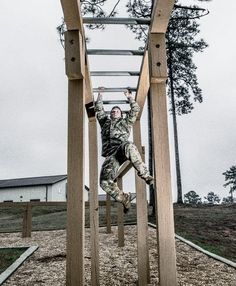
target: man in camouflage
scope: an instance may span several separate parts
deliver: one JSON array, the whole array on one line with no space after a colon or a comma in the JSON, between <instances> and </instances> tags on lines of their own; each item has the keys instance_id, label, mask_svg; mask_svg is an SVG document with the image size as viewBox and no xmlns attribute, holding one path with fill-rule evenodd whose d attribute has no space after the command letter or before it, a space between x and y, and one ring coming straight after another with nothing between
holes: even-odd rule
<instances>
[{"instance_id":1,"label":"man in camouflage","mask_svg":"<svg viewBox=\"0 0 236 286\"><path fill-rule=\"evenodd\" d=\"M123 193L123 191L119 189L115 179L119 168L126 160L130 161L140 177L145 180L147 184L153 184L154 180L152 176L151 177L146 166L143 162L140 154L136 146L132 142L128 141L130 134L131 128L137 118L140 108L128 89L124 94L128 100L131 108L126 117L123 118L121 109L117 106L113 107L110 113L110 119L106 114L103 107L102 96L101 92L99 92L95 108L97 118L101 127L102 147L102 156L106 158L103 164L100 175L100 184L101 188L117 201L122 203L124 206L124 211L127 212L130 207L131 195L130 193Z\"/></svg>"}]
</instances>

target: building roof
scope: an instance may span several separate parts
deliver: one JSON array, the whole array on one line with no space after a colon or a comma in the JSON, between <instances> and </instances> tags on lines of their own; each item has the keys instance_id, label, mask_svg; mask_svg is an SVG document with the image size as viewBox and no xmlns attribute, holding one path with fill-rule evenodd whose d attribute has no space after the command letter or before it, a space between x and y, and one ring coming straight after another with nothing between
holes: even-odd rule
<instances>
[{"instance_id":1,"label":"building roof","mask_svg":"<svg viewBox=\"0 0 236 286\"><path fill-rule=\"evenodd\" d=\"M26 178L20 178L14 179L0 180L0 189L6 188L19 187L28 186L51 185L56 183L65 179L67 179L67 175L55 175L53 176L34 177Z\"/></svg>"}]
</instances>

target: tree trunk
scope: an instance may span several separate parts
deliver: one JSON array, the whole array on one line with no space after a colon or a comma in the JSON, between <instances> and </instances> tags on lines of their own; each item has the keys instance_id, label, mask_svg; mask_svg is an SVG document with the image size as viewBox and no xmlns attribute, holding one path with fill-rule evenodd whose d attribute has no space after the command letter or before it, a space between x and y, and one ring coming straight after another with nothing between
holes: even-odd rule
<instances>
[{"instance_id":1,"label":"tree trunk","mask_svg":"<svg viewBox=\"0 0 236 286\"><path fill-rule=\"evenodd\" d=\"M150 96L150 92L148 92L147 102L148 112L148 135L149 153L149 167L150 175L154 176L153 175L153 150L152 137L152 133L151 116L151 107ZM153 185L150 185L149 188L150 202L150 206L152 206L152 215L155 215L155 190Z\"/></svg>"},{"instance_id":2,"label":"tree trunk","mask_svg":"<svg viewBox=\"0 0 236 286\"><path fill-rule=\"evenodd\" d=\"M173 78L172 63L173 58L172 57L172 52L170 47L169 49L169 77L170 81L171 99L172 110L173 124L174 140L175 154L176 170L177 190L177 203L179 204L183 204L182 193L181 170L180 172L180 169L179 151L178 142L178 135L177 122L175 105L174 94Z\"/></svg>"}]
</instances>

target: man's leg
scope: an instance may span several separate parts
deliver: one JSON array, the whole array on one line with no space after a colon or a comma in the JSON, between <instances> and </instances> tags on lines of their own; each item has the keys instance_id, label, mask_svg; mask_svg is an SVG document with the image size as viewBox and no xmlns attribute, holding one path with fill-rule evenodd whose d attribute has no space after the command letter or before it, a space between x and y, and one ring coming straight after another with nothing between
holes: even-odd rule
<instances>
[{"instance_id":1,"label":"man's leg","mask_svg":"<svg viewBox=\"0 0 236 286\"><path fill-rule=\"evenodd\" d=\"M114 181L116 177L118 170L120 166L120 162L116 159L117 158L113 155L107 158L106 158L102 166L100 176L100 184L101 188L117 201L122 203L124 206L124 210L126 211L129 209L130 205L131 196L132 195L123 193L123 191L119 189L119 188L116 182Z\"/></svg>"},{"instance_id":2,"label":"man's leg","mask_svg":"<svg viewBox=\"0 0 236 286\"><path fill-rule=\"evenodd\" d=\"M153 184L154 184L154 179L150 174L148 169L146 165L142 160L141 156L137 148L134 143L129 142L124 145L123 150L124 154L127 159L131 161L132 164L137 171L138 176L145 180L146 183L150 185Z\"/></svg>"}]
</instances>

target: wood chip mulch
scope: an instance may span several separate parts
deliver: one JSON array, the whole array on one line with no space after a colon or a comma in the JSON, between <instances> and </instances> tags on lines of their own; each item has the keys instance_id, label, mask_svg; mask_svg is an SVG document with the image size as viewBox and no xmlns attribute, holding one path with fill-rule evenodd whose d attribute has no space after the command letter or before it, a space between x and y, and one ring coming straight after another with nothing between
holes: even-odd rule
<instances>
[{"instance_id":1,"label":"wood chip mulch","mask_svg":"<svg viewBox=\"0 0 236 286\"><path fill-rule=\"evenodd\" d=\"M9 247L39 245L39 249L29 258L23 264L3 285L6 286L32 286L39 285L56 286L65 285L66 251L66 230L60 230L58 231L40 231L32 233L32 238L26 238L22 239L20 233L10 233L0 234L0 242L1 246ZM99 237L100 243L100 285L114 286L119 285L137 285L138 276L137 271L137 261L136 226L125 226L125 247L118 247L118 240L117 227L112 227L112 234L106 234L106 228L100 228L100 233ZM216 286L236 286L236 270L232 267L228 266L209 257L202 253L195 250L181 241L176 240L178 279L178 285L185 286L209 285ZM149 227L150 278L152 279L150 285L158 285L158 278L156 230ZM90 274L90 264L91 258L89 248L89 229L86 229L85 238L85 285L91 285Z\"/></svg>"}]
</instances>

